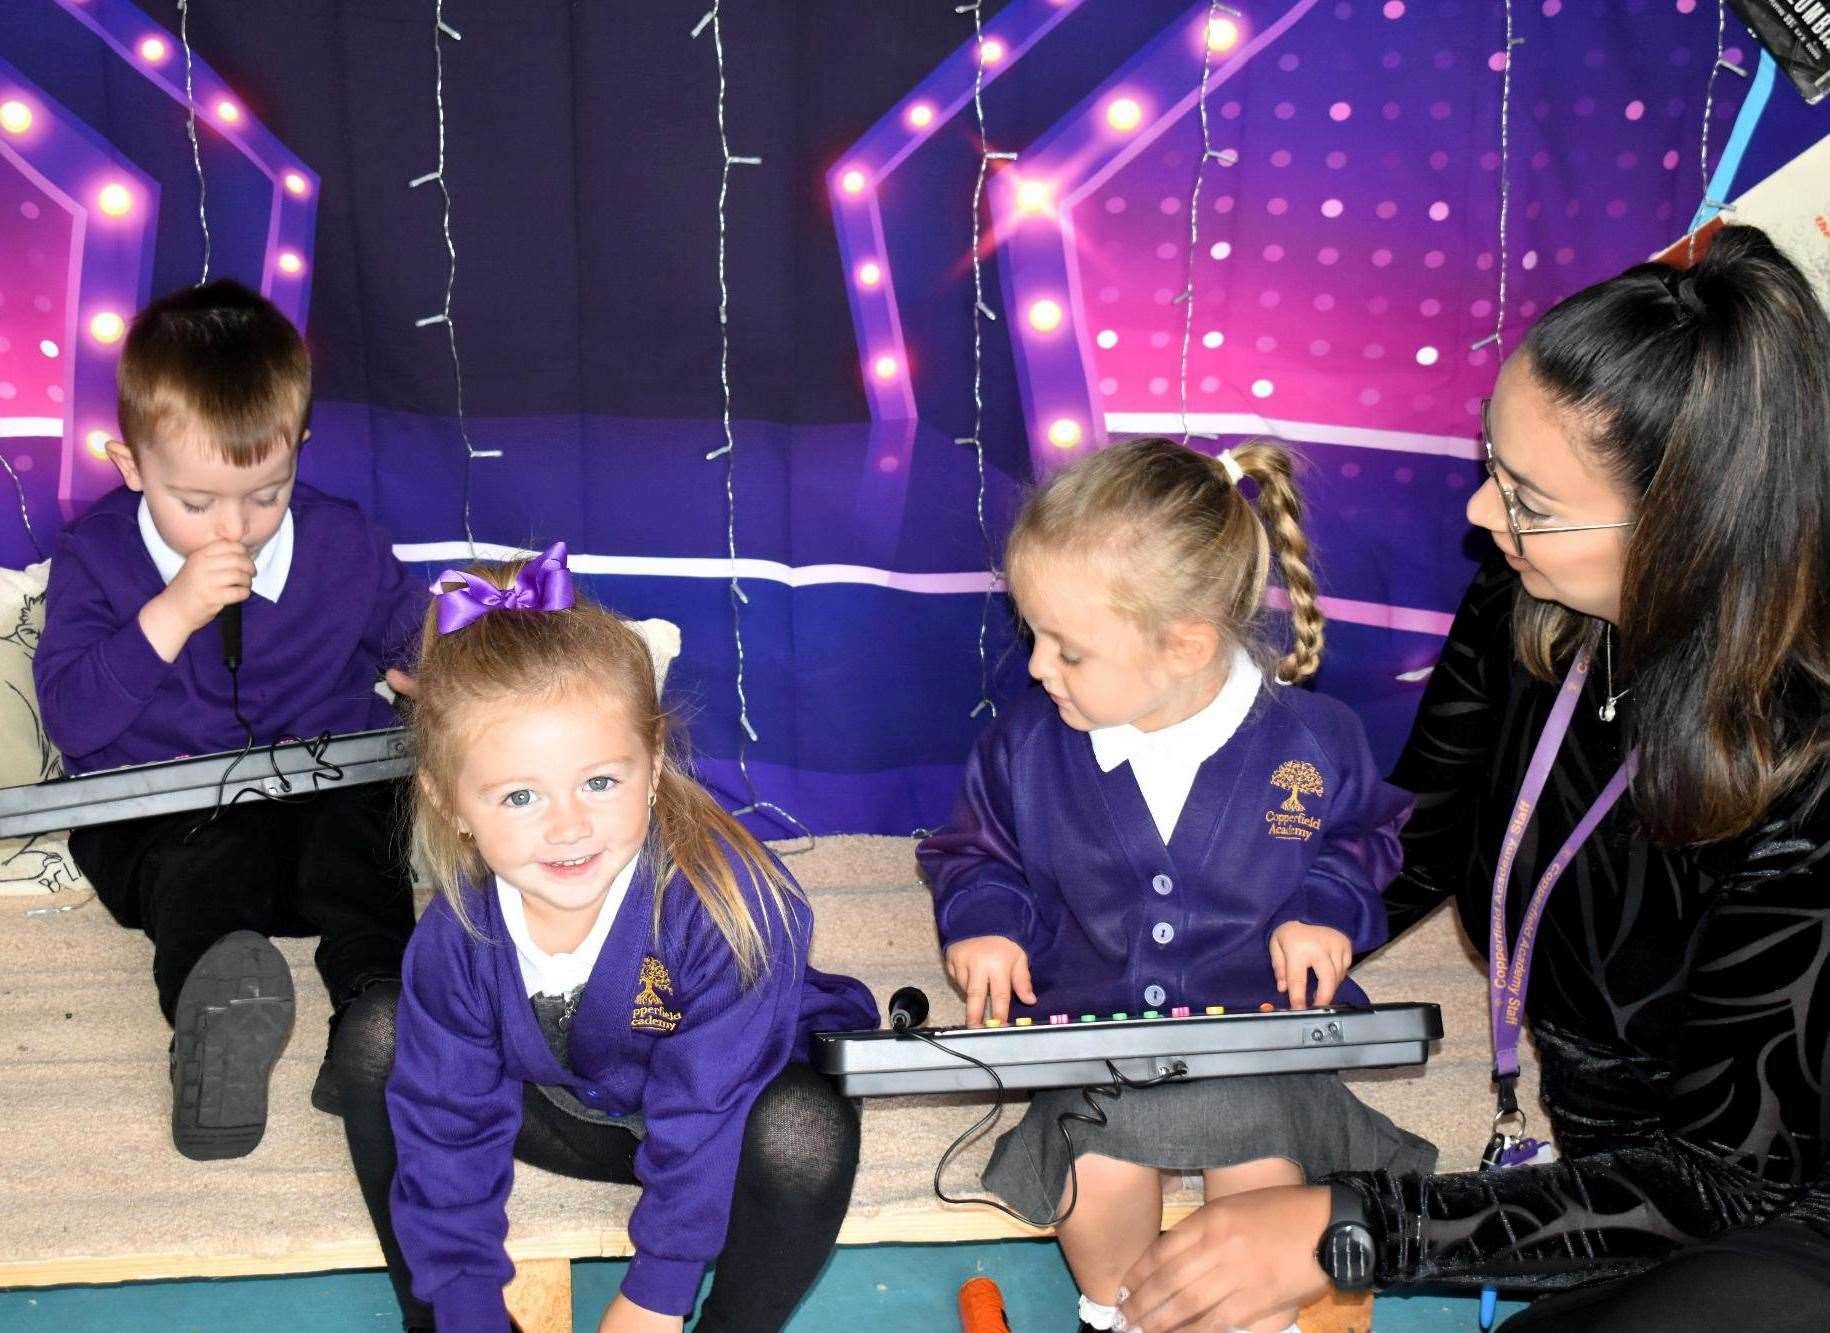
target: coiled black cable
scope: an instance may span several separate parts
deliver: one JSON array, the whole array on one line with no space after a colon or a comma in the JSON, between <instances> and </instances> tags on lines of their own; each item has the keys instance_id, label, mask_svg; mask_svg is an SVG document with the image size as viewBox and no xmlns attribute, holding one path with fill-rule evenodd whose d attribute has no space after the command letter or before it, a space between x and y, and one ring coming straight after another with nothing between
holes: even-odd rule
<instances>
[{"instance_id":1,"label":"coiled black cable","mask_svg":"<svg viewBox=\"0 0 1830 1333\"><path fill-rule=\"evenodd\" d=\"M1147 1080L1134 1080L1122 1073L1110 1058L1104 1062L1112 1081L1079 1089L1089 1111L1068 1110L1056 1116L1056 1126L1067 1149L1070 1187L1067 1205L1055 1216L1039 1222L991 1196L951 1196L942 1187L943 1172L962 1149L977 1138L1001 1116L1006 1088L994 1067L963 1051L955 1050L917 1028L905 1028L903 1032L928 1043L948 1055L974 1065L985 1072L991 1080L998 1099L991 1108L949 1145L939 1160L933 1178L933 1191L940 1200L951 1204L978 1204L992 1207L1026 1225L1043 1229L1057 1227L1071 1216L1078 1204L1078 1187L1076 1159L1068 1125L1070 1121L1101 1128L1109 1123L1106 1111L1095 1098L1095 1093L1117 1101L1125 1088L1143 1089L1187 1078L1186 1062L1174 1059L1160 1075Z\"/></svg>"}]
</instances>

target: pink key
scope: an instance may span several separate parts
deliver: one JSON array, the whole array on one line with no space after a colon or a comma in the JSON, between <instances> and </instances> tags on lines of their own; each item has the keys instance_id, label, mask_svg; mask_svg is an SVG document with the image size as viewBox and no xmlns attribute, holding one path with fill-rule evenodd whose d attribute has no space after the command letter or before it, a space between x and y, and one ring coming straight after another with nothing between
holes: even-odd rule
<instances>
[{"instance_id":1,"label":"pink key","mask_svg":"<svg viewBox=\"0 0 1830 1333\"><path fill-rule=\"evenodd\" d=\"M1070 1020L1069 1015L1062 1013L1050 1014L1048 1021L1052 1025L1064 1025L1069 1024Z\"/></svg>"},{"instance_id":2,"label":"pink key","mask_svg":"<svg viewBox=\"0 0 1830 1333\"><path fill-rule=\"evenodd\" d=\"M1190 1016L1191 1011L1188 1005L1172 1007L1171 1013L1171 1017L1176 1018L1184 1018Z\"/></svg>"}]
</instances>

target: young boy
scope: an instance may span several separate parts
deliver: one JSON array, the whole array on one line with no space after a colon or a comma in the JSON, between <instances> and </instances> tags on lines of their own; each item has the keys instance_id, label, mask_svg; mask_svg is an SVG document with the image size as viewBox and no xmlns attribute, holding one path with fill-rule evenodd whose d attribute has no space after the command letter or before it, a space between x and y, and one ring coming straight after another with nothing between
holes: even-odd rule
<instances>
[{"instance_id":1,"label":"young boy","mask_svg":"<svg viewBox=\"0 0 1830 1333\"><path fill-rule=\"evenodd\" d=\"M392 726L392 710L373 690L384 669L404 665L425 609L426 591L393 556L388 538L353 505L295 481L310 396L310 361L300 334L270 302L232 281L220 280L157 300L133 320L117 373L121 437L108 450L125 483L60 532L52 563L45 626L33 669L45 727L71 773L242 748L244 744ZM268 935L321 935L315 961L337 1013L374 981L397 979L413 920L409 878L397 849L394 784L330 785L324 791L84 828L72 833L71 852L117 921L152 938L159 1005L172 1026L173 1139L180 1152L198 1160L246 1155L266 1127L267 1079L293 1025L293 981ZM244 651L238 672L227 667L218 614L240 607ZM314 1106L337 1113L328 1057L311 1095Z\"/></svg>"}]
</instances>

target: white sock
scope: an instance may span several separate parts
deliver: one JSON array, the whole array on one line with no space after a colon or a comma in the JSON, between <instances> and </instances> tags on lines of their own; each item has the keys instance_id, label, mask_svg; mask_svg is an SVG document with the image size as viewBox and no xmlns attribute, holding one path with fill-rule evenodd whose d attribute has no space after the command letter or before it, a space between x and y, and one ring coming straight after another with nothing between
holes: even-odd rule
<instances>
[{"instance_id":1,"label":"white sock","mask_svg":"<svg viewBox=\"0 0 1830 1333\"><path fill-rule=\"evenodd\" d=\"M1125 1326L1117 1307L1097 1303L1083 1295L1079 1297L1078 1312L1080 1320L1096 1330L1122 1330Z\"/></svg>"}]
</instances>

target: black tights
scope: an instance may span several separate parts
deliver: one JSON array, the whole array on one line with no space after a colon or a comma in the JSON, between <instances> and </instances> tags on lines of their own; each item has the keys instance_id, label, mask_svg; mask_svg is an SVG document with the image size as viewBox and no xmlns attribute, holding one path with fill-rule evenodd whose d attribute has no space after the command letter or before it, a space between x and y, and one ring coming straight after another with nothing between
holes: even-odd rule
<instances>
[{"instance_id":1,"label":"black tights","mask_svg":"<svg viewBox=\"0 0 1830 1333\"><path fill-rule=\"evenodd\" d=\"M803 1064L791 1063L756 1098L747 1125L736 1175L729 1227L712 1288L695 1328L704 1333L762 1333L781 1328L824 1265L848 1206L859 1150L859 1115L826 1079ZM411 1294L408 1271L391 1226L388 1196L397 1164L384 1093L393 1060L397 982L372 984L344 1013L334 1039L332 1057L343 1101L343 1118L355 1170L409 1329L433 1329L432 1311ZM639 1139L625 1128L588 1122L566 1114L530 1084L524 1098L524 1120L514 1148L516 1159L569 1177L635 1184L633 1162Z\"/></svg>"},{"instance_id":2,"label":"black tights","mask_svg":"<svg viewBox=\"0 0 1830 1333\"><path fill-rule=\"evenodd\" d=\"M1797 1223L1781 1222L1682 1249L1651 1268L1632 1276L1542 1298L1503 1324L1499 1333L1683 1333L1743 1328L1764 1333L1813 1333L1824 1328L1830 1301L1830 1274L1823 1269L1822 1242Z\"/></svg>"}]
</instances>

